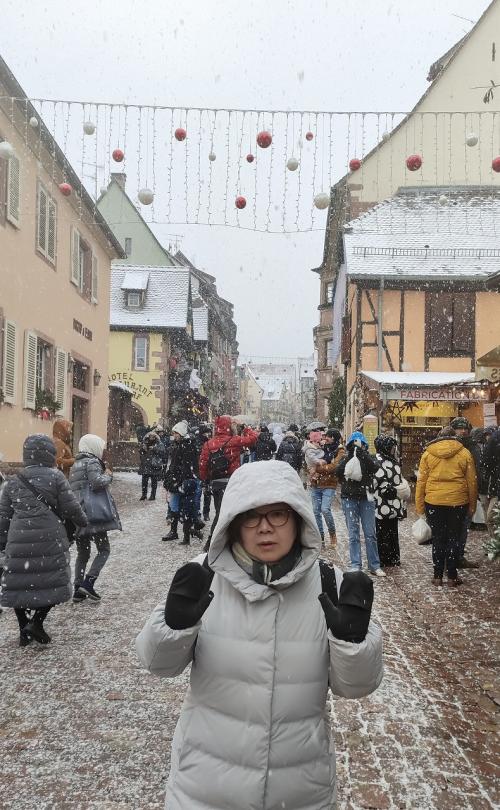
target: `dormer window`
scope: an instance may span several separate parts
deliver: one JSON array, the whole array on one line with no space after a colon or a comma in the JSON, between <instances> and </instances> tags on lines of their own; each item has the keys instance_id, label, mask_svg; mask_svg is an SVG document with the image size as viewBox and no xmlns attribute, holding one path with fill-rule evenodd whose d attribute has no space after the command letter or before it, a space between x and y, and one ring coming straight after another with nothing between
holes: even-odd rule
<instances>
[{"instance_id":1,"label":"dormer window","mask_svg":"<svg viewBox=\"0 0 500 810\"><path fill-rule=\"evenodd\" d=\"M142 293L135 291L128 291L127 294L127 308L139 308L142 304Z\"/></svg>"}]
</instances>

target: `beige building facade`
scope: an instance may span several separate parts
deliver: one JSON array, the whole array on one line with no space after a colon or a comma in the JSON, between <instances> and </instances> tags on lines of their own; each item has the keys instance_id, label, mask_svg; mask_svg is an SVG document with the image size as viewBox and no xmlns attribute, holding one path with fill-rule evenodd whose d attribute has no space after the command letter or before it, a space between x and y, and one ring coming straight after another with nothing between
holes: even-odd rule
<instances>
[{"instance_id":1,"label":"beige building facade","mask_svg":"<svg viewBox=\"0 0 500 810\"><path fill-rule=\"evenodd\" d=\"M123 251L43 123L4 63L0 60L0 140L11 145L14 151L8 159L0 158L0 450L6 463L21 461L23 439L31 433L42 432L51 435L53 416L65 417L75 422L75 443L85 431L106 436L108 401L109 292L111 259L123 256ZM73 187L70 196L64 196L58 186L65 181Z\"/></svg>"}]
</instances>

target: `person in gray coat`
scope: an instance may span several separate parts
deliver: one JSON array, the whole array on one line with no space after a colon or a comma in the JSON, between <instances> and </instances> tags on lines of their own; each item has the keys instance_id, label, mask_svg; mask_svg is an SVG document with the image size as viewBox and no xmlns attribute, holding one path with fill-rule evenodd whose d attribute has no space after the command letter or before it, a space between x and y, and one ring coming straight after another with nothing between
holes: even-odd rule
<instances>
[{"instance_id":1,"label":"person in gray coat","mask_svg":"<svg viewBox=\"0 0 500 810\"><path fill-rule=\"evenodd\" d=\"M360 698L373 692L382 680L382 638L380 628L370 619L374 584L364 572L345 573L318 560L321 541L311 505L297 473L286 462L270 460L241 466L229 479L209 551L181 567L174 576L166 602L158 605L135 642L141 663L153 674L172 679L191 666L189 687L173 738L166 806L169 810L224 810L236 806L266 810L331 810L335 805L335 761L332 731L326 705L328 690L343 698Z\"/></svg>"},{"instance_id":2,"label":"person in gray coat","mask_svg":"<svg viewBox=\"0 0 500 810\"><path fill-rule=\"evenodd\" d=\"M75 566L73 601L77 603L89 598L95 601L100 601L101 597L95 590L94 585L110 554L110 546L107 532L113 530L122 528L118 513L109 489L113 477L111 469L103 462L103 455L106 444L105 440L95 434L85 434L79 441L79 451L70 472L70 486L88 516L88 525L76 533L77 556ZM97 553L87 573L86 569L90 558L92 541L96 547Z\"/></svg>"},{"instance_id":3,"label":"person in gray coat","mask_svg":"<svg viewBox=\"0 0 500 810\"><path fill-rule=\"evenodd\" d=\"M71 490L63 473L55 467L56 449L52 439L42 433L26 437L23 447L24 468L19 475L11 476L3 486L0 498L0 553L5 552L4 570L2 578L2 606L14 608L19 623L21 647L34 640L46 645L51 639L44 629L43 623L52 606L68 601L71 597L71 580L69 546L67 535L62 520L70 520L80 528L86 525L87 519Z\"/></svg>"}]
</instances>

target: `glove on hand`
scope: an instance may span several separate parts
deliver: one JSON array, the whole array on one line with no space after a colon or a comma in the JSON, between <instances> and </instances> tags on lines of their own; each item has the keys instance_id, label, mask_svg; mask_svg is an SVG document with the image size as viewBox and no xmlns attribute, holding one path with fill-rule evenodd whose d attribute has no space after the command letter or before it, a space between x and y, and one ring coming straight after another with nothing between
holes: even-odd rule
<instances>
[{"instance_id":1,"label":"glove on hand","mask_svg":"<svg viewBox=\"0 0 500 810\"><path fill-rule=\"evenodd\" d=\"M339 598L337 608L326 593L320 594L318 598L324 611L327 626L334 636L339 639L355 643L361 643L365 639L369 624L374 594L373 583L369 577L361 571L345 573L340 588Z\"/></svg>"},{"instance_id":2,"label":"glove on hand","mask_svg":"<svg viewBox=\"0 0 500 810\"><path fill-rule=\"evenodd\" d=\"M182 566L175 574L170 587L166 602L164 615L166 624L172 629L179 630L192 627L198 623L209 605L214 595L210 588L214 573L210 568L193 561Z\"/></svg>"}]
</instances>

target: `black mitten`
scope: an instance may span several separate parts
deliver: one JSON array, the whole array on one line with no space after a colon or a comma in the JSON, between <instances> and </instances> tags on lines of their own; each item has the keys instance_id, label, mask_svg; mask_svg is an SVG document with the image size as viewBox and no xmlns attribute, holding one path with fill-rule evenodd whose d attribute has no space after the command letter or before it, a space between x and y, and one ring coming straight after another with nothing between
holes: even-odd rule
<instances>
[{"instance_id":1,"label":"black mitten","mask_svg":"<svg viewBox=\"0 0 500 810\"><path fill-rule=\"evenodd\" d=\"M214 573L208 566L203 566L198 563L191 562L182 566L175 574L170 587L166 602L164 615L166 624L172 629L177 630L189 628L197 624L208 607L214 595L210 588Z\"/></svg>"},{"instance_id":2,"label":"black mitten","mask_svg":"<svg viewBox=\"0 0 500 810\"><path fill-rule=\"evenodd\" d=\"M318 597L324 612L328 628L336 638L355 643L360 643L365 639L369 624L374 594L373 583L369 577L361 571L345 573L340 588L338 607L334 606L327 594L322 592Z\"/></svg>"}]
</instances>

